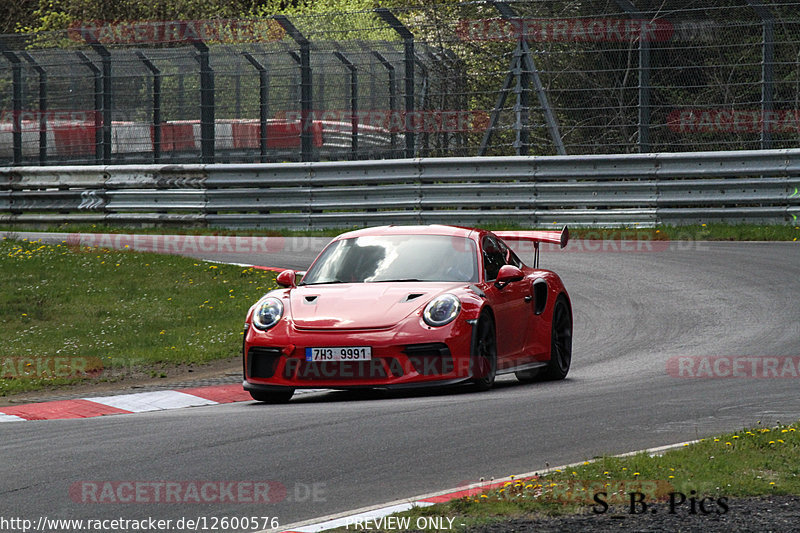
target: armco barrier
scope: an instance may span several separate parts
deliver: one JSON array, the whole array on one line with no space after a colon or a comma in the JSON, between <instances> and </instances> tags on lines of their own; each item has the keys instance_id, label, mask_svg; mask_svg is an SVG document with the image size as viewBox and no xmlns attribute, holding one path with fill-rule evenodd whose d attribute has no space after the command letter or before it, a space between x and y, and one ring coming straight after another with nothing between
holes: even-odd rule
<instances>
[{"instance_id":1,"label":"armco barrier","mask_svg":"<svg viewBox=\"0 0 800 533\"><path fill-rule=\"evenodd\" d=\"M569 224L579 226L682 224L715 221L763 223L795 223L800 212L800 149L781 150L612 155L403 159L340 162L261 164L79 166L0 168L0 223L59 223L65 221L121 223L171 223L226 227L307 228L343 227L375 224L440 223L475 225L500 222L533 225Z\"/></svg>"}]
</instances>

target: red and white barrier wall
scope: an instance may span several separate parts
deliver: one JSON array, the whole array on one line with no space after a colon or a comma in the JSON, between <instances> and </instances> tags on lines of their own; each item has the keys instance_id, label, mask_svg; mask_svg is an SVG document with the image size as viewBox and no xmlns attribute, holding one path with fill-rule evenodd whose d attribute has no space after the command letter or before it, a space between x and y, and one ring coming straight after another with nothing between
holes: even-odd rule
<instances>
[{"instance_id":1,"label":"red and white barrier wall","mask_svg":"<svg viewBox=\"0 0 800 533\"><path fill-rule=\"evenodd\" d=\"M44 122L48 155L58 157L92 156L95 152L97 125L93 120L49 120ZM261 126L258 120L239 119L235 120L218 120L215 124L215 145L218 150L260 149ZM112 153L150 153L154 151L155 128L152 124L127 121L113 121L111 129ZM165 122L160 125L161 133L161 152L199 151L201 147L201 129L199 120ZM267 149L283 149L300 148L301 138L301 125L300 121L270 120L267 124ZM39 155L41 123L34 120L21 120L22 154L24 158L35 158ZM0 121L0 158L13 155L13 123ZM321 121L314 121L311 128L313 146L319 148L323 146L323 125Z\"/></svg>"}]
</instances>

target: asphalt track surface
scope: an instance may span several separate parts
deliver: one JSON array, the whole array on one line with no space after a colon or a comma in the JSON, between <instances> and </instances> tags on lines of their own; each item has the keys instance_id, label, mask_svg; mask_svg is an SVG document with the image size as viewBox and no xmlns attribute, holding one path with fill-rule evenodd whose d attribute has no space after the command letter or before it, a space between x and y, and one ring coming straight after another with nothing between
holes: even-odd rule
<instances>
[{"instance_id":1,"label":"asphalt track surface","mask_svg":"<svg viewBox=\"0 0 800 533\"><path fill-rule=\"evenodd\" d=\"M668 374L667 361L678 356L800 356L800 248L797 243L735 243L677 242L656 251L590 251L578 242L561 252L543 251L541 265L560 273L571 293L575 326L572 370L564 382L522 385L509 376L501 377L493 390L480 394L463 387L441 391L390 393L319 392L297 396L288 405L273 406L250 402L112 417L0 424L0 516L30 518L148 518L276 516L281 525L449 488L481 478L495 478L581 460L694 439L751 425L800 420L799 378L680 378ZM70 488L83 481L277 481L286 487L286 498L270 504L227 503L83 503L70 496ZM317 251L308 245L307 250L249 256L244 262L240 254L214 259L303 269Z\"/></svg>"}]
</instances>

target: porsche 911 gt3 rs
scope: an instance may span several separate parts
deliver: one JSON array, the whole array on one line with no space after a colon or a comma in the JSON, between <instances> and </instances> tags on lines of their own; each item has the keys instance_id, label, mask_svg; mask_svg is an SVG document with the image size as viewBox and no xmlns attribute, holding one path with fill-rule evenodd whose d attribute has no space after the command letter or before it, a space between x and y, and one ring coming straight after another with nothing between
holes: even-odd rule
<instances>
[{"instance_id":1,"label":"porsche 911 gt3 rs","mask_svg":"<svg viewBox=\"0 0 800 533\"><path fill-rule=\"evenodd\" d=\"M434 225L430 226L387 226L348 232L330 241L297 283L298 272L286 269L275 280L282 287L265 295L247 312L243 347L244 387L255 400L273 403L289 401L297 388L389 388L437 386L468 382L481 391L491 388L498 374L514 373L521 382L564 379L570 369L572 346L572 311L568 293L557 273L538 268L539 242L567 245L568 231L491 232L479 229ZM505 240L534 242L534 268L523 263Z\"/></svg>"}]
</instances>

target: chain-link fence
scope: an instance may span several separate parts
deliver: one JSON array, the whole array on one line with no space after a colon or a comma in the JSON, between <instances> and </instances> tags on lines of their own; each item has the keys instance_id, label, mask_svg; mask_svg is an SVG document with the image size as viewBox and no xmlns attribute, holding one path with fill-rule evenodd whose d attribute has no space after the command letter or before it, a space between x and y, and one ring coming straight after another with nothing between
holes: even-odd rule
<instances>
[{"instance_id":1,"label":"chain-link fence","mask_svg":"<svg viewBox=\"0 0 800 533\"><path fill-rule=\"evenodd\" d=\"M580 2L523 1L519 2L475 2L432 6L425 9L400 9L249 20L78 22L65 32L0 36L0 164L296 161L519 154L570 154L782 148L798 146L800 131L800 3L751 0L720 2L710 7L687 1L599 0Z\"/></svg>"}]
</instances>

